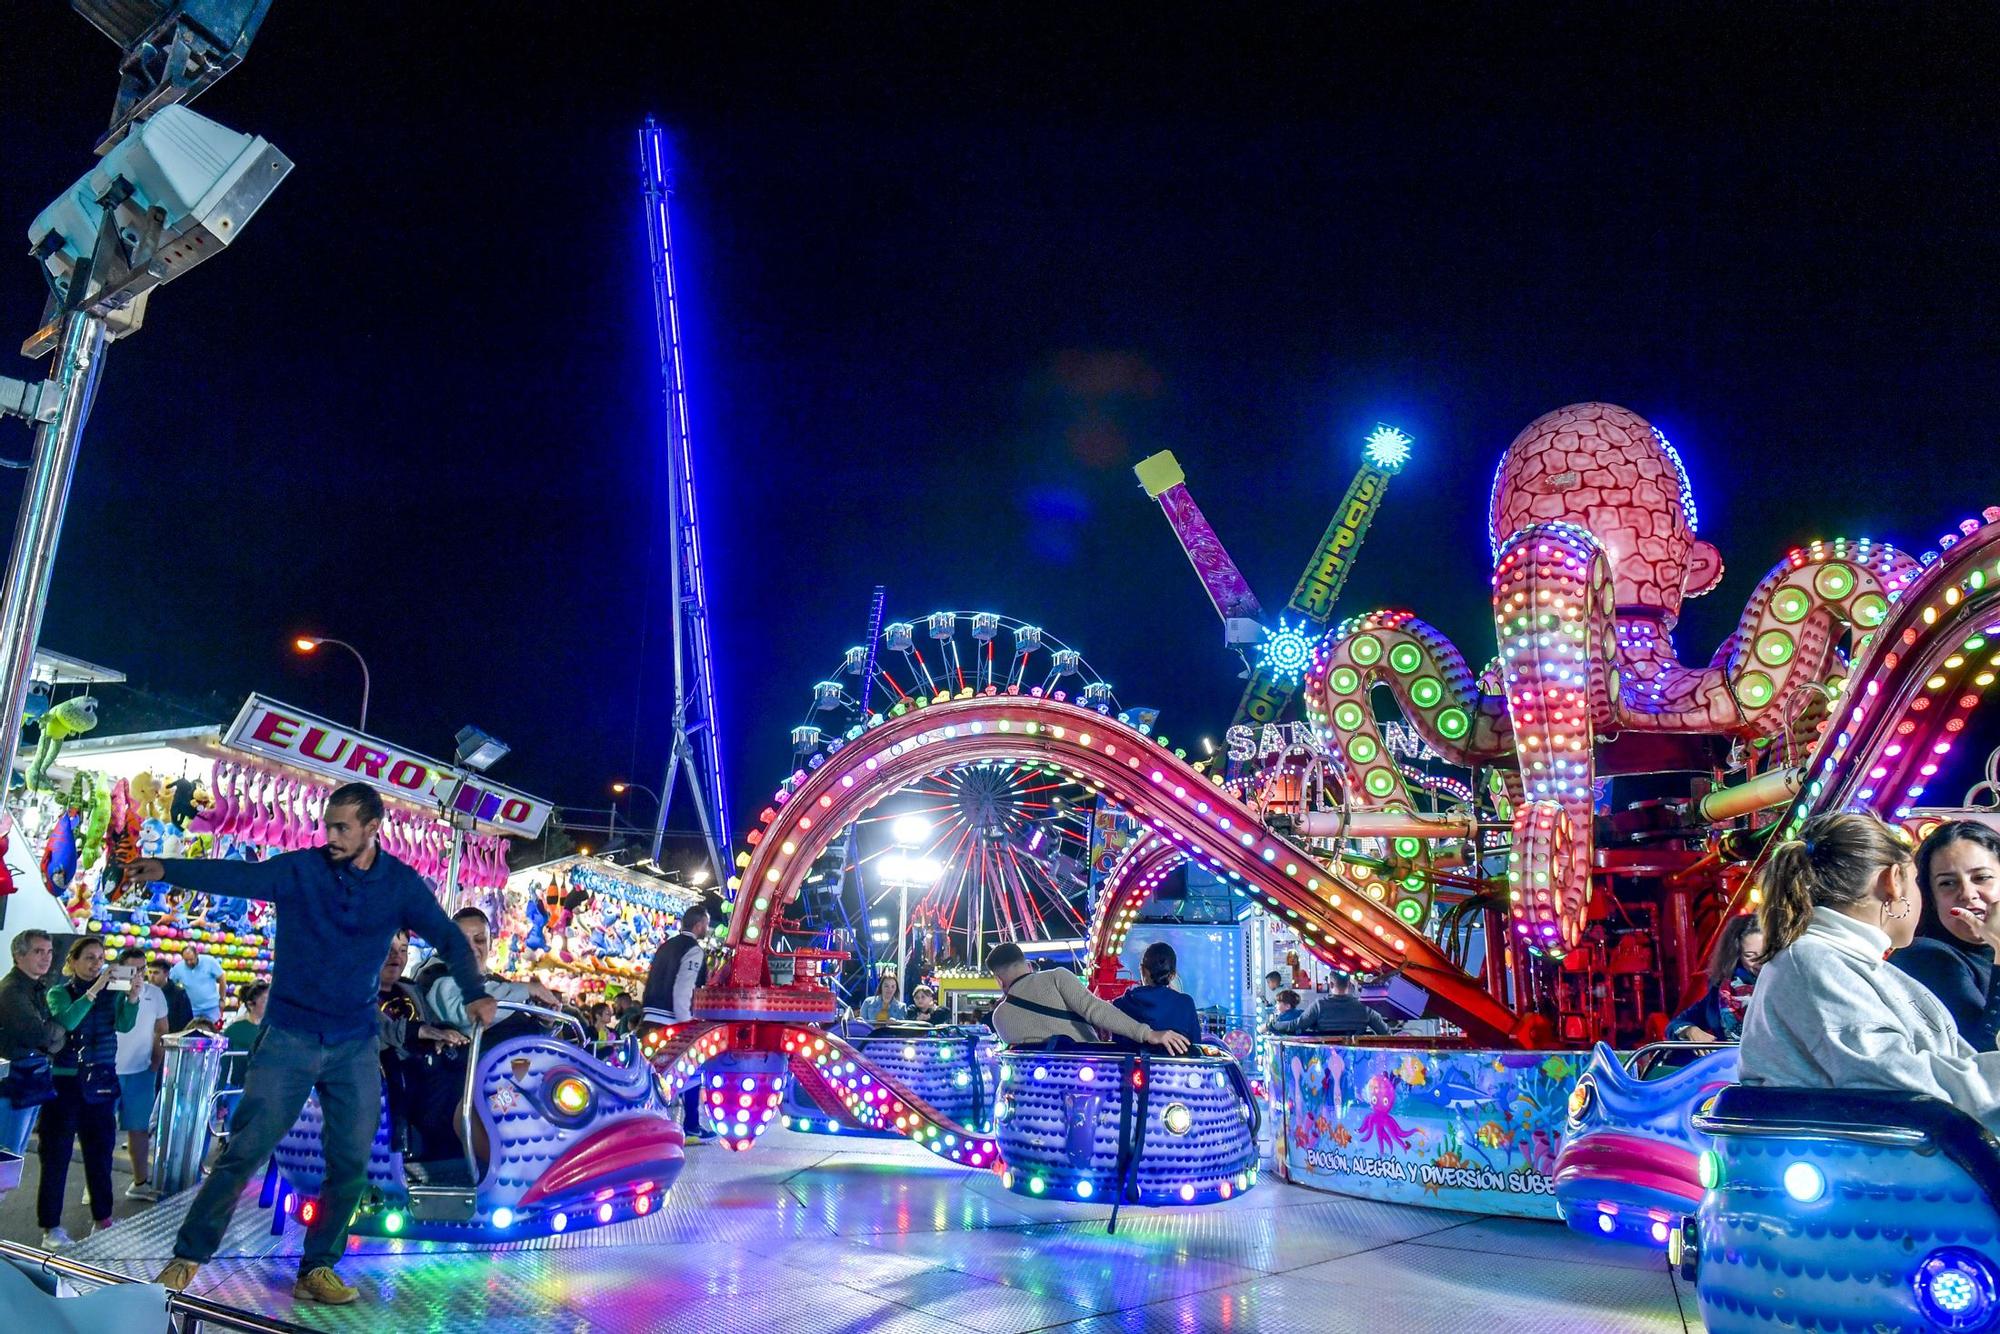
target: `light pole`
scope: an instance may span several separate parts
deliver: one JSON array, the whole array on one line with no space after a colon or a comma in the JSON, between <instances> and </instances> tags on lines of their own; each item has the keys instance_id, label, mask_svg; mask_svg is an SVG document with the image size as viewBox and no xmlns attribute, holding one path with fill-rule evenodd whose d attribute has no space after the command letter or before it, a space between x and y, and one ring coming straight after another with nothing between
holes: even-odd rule
<instances>
[{"instance_id":1,"label":"light pole","mask_svg":"<svg viewBox=\"0 0 2000 1334\"><path fill-rule=\"evenodd\" d=\"M339 639L316 637L300 637L295 640L295 648L302 654L311 654L324 645L332 645L345 649L354 656L361 669L363 685L359 730L366 733L371 683L369 670L364 657L353 645Z\"/></svg>"},{"instance_id":2,"label":"light pole","mask_svg":"<svg viewBox=\"0 0 2000 1334\"><path fill-rule=\"evenodd\" d=\"M897 851L884 858L880 873L883 881L896 888L898 896L898 915L896 945L898 991L901 995L907 984L906 973L908 942L908 895L911 888L928 889L943 875L943 868L935 859L917 854L917 850L932 833L932 825L922 815L907 814L896 819L891 826L891 836Z\"/></svg>"}]
</instances>

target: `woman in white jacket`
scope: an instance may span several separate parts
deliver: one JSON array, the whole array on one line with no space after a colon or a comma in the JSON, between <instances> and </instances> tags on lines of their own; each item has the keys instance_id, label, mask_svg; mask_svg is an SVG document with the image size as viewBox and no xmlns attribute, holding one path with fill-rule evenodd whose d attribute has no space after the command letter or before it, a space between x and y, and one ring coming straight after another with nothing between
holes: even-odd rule
<instances>
[{"instance_id":1,"label":"woman in white jacket","mask_svg":"<svg viewBox=\"0 0 2000 1334\"><path fill-rule=\"evenodd\" d=\"M1775 848L1760 878L1766 961L1744 1018L1740 1054L1743 1083L1827 1089L1901 1089L1937 1096L2000 1132L2000 1053L1978 1053L1961 1038L1949 1011L1928 989L1885 961L1888 953L1911 942L1920 904L1912 854L1881 821L1865 813L1817 815L1804 824L1798 837Z\"/></svg>"}]
</instances>

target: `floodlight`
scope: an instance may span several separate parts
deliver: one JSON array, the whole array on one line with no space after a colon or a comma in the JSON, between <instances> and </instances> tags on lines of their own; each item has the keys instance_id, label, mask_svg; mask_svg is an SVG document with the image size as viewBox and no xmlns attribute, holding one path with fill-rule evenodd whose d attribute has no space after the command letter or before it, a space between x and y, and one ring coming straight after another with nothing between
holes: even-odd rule
<instances>
[{"instance_id":1,"label":"floodlight","mask_svg":"<svg viewBox=\"0 0 2000 1334\"><path fill-rule=\"evenodd\" d=\"M191 100L240 63L268 12L271 0L71 0L72 8L121 48L120 85L111 126L100 150L117 140L131 123L149 116L168 105Z\"/></svg>"},{"instance_id":2,"label":"floodlight","mask_svg":"<svg viewBox=\"0 0 2000 1334\"><path fill-rule=\"evenodd\" d=\"M888 884L916 887L933 885L944 875L944 866L938 861L927 857L893 854L883 858L880 867L880 877Z\"/></svg>"},{"instance_id":3,"label":"floodlight","mask_svg":"<svg viewBox=\"0 0 2000 1334\"><path fill-rule=\"evenodd\" d=\"M917 814L906 814L895 819L891 827L891 836L895 843L902 846L916 846L928 839L932 831L932 825L926 818Z\"/></svg>"},{"instance_id":4,"label":"floodlight","mask_svg":"<svg viewBox=\"0 0 2000 1334\"><path fill-rule=\"evenodd\" d=\"M456 763L482 773L510 752L510 746L475 726L467 725L456 734Z\"/></svg>"},{"instance_id":5,"label":"floodlight","mask_svg":"<svg viewBox=\"0 0 2000 1334\"><path fill-rule=\"evenodd\" d=\"M176 104L137 125L91 170L42 211L28 230L32 253L42 263L56 298L68 308L105 316L125 308L146 291L170 281L229 245L292 168L292 162L261 137L243 135Z\"/></svg>"}]
</instances>

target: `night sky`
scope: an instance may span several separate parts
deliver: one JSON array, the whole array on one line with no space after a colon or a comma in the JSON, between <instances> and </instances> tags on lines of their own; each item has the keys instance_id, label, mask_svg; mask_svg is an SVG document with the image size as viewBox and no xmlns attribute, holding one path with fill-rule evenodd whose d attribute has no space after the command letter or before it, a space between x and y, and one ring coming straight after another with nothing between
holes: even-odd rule
<instances>
[{"instance_id":1,"label":"night sky","mask_svg":"<svg viewBox=\"0 0 2000 1334\"><path fill-rule=\"evenodd\" d=\"M1497 452L1543 410L1603 398L1648 415L1681 449L1728 577L1683 620L1682 656L1703 662L1786 546L1818 535L1873 535L1919 550L2000 493L1991 452L1996 381L1993 10L1679 6L1246 8L1182 26L1107 7L866 6L671 12L665 7L277 3L247 61L196 109L275 142L298 166L232 250L157 294L144 333L114 347L83 453L43 642L176 694L263 692L346 719L359 702L352 660L290 653L305 630L354 640L374 667L373 732L436 754L471 720L516 746L494 776L567 804L601 801L615 776L658 784L667 698L657 460L663 437L635 163L637 124L652 111L677 135L676 236L735 828L789 769L788 731L864 624L871 585L887 583L892 615L990 608L1047 625L1177 738L1219 730L1240 689L1208 603L1130 464L1167 448L1267 606L1281 606L1378 418L1417 437L1341 608L1410 605L1482 662L1491 651L1483 506ZM0 60L0 223L15 234L89 163L114 91L115 48L56 0L17 0ZM25 256L0 267L0 304L18 341L40 314L40 273ZM0 473L0 510L12 516L20 473ZM25 453L26 430L0 425L0 450Z\"/></svg>"}]
</instances>

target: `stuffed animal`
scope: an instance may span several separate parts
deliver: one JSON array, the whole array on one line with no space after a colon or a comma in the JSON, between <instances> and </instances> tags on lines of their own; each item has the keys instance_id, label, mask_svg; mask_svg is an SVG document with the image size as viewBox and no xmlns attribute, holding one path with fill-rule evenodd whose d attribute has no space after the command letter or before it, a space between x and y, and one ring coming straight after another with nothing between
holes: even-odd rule
<instances>
[{"instance_id":1,"label":"stuffed animal","mask_svg":"<svg viewBox=\"0 0 2000 1334\"><path fill-rule=\"evenodd\" d=\"M140 820L131 798L128 780L120 779L111 788L109 800L110 817L105 830L106 874L122 875L123 867L139 856Z\"/></svg>"},{"instance_id":2,"label":"stuffed animal","mask_svg":"<svg viewBox=\"0 0 2000 1334\"><path fill-rule=\"evenodd\" d=\"M49 710L51 703L52 683L45 681L32 681L29 686L24 702L23 725L39 723Z\"/></svg>"},{"instance_id":3,"label":"stuffed animal","mask_svg":"<svg viewBox=\"0 0 2000 1334\"><path fill-rule=\"evenodd\" d=\"M61 896L68 888L77 871L78 851L76 839L79 823L78 812L66 809L58 818L49 836L41 863L44 878L51 892Z\"/></svg>"},{"instance_id":4,"label":"stuffed animal","mask_svg":"<svg viewBox=\"0 0 2000 1334\"><path fill-rule=\"evenodd\" d=\"M90 732L97 726L97 700L88 696L79 696L51 706L40 720L40 739L26 780L30 788L46 788L49 771L53 766L64 744L70 737Z\"/></svg>"},{"instance_id":5,"label":"stuffed animal","mask_svg":"<svg viewBox=\"0 0 2000 1334\"><path fill-rule=\"evenodd\" d=\"M196 816L213 804L212 799L193 779L181 778L171 786L166 817L168 822L185 832L189 830Z\"/></svg>"},{"instance_id":6,"label":"stuffed animal","mask_svg":"<svg viewBox=\"0 0 2000 1334\"><path fill-rule=\"evenodd\" d=\"M105 834L109 826L111 811L110 787L99 781L87 784L87 797L83 803L84 819L78 844L79 870L88 870L97 865L103 855Z\"/></svg>"},{"instance_id":7,"label":"stuffed animal","mask_svg":"<svg viewBox=\"0 0 2000 1334\"><path fill-rule=\"evenodd\" d=\"M154 810L159 794L159 785L150 771L143 771L129 779L129 793L135 812L141 821L154 818Z\"/></svg>"}]
</instances>

